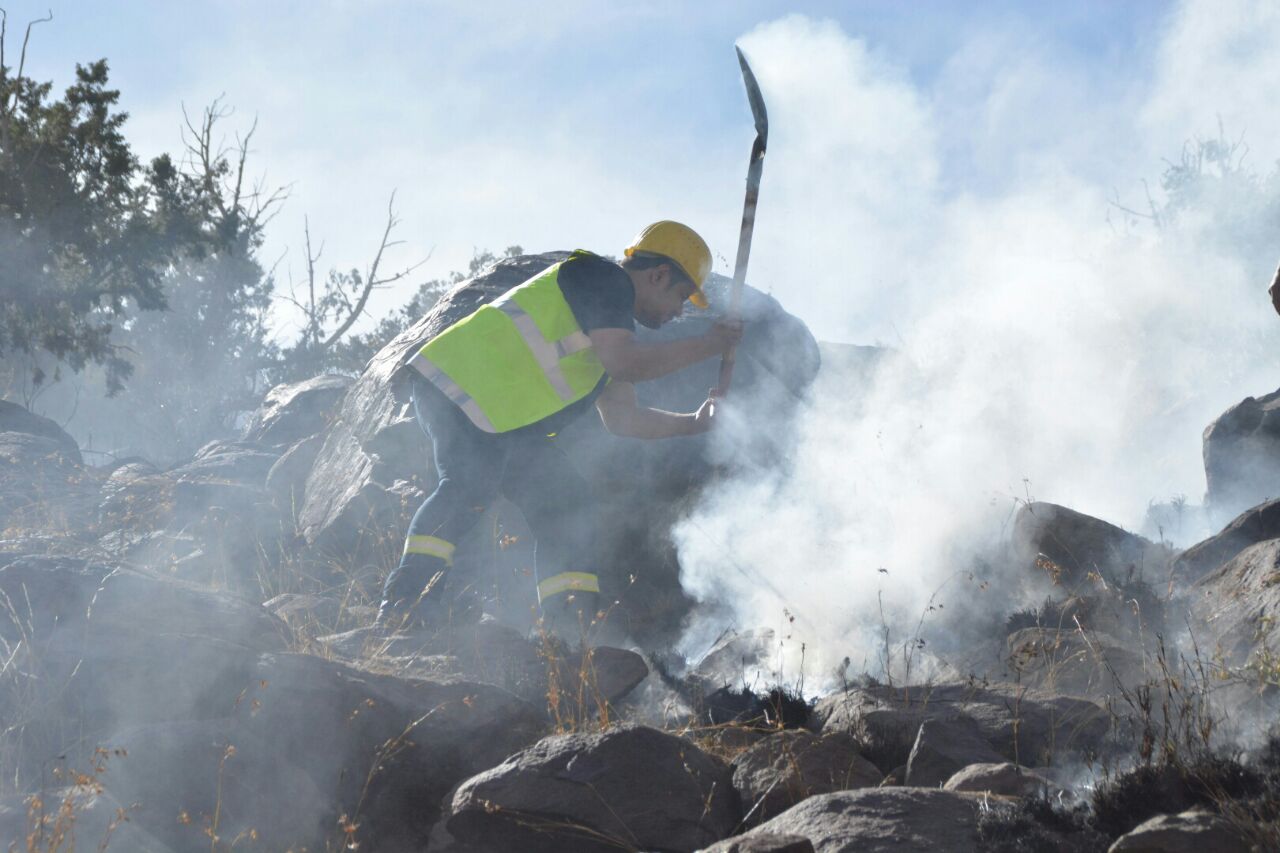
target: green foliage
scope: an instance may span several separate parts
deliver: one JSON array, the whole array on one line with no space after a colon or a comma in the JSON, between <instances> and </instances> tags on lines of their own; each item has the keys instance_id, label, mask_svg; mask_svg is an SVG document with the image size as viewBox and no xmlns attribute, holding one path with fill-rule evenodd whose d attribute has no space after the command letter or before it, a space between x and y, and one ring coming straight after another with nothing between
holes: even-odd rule
<instances>
[{"instance_id":1,"label":"green foliage","mask_svg":"<svg viewBox=\"0 0 1280 853\"><path fill-rule=\"evenodd\" d=\"M282 190L268 194L245 185L246 156L253 130L230 146L218 144L218 123L231 114L216 102L204 111L200 124L187 123L185 156L177 165L164 156L152 164L151 181L158 189L157 218L184 228L183 251L162 270L161 279L169 311L142 313L120 325L112 340L131 351L135 370L122 401L128 406L134 445L143 445L158 458L180 458L207 441L233 431L238 413L255 407L264 390L265 374L278 355L267 329L275 285L257 260L264 225L284 198Z\"/></svg>"},{"instance_id":2,"label":"green foliage","mask_svg":"<svg viewBox=\"0 0 1280 853\"><path fill-rule=\"evenodd\" d=\"M180 201L148 179L153 176L163 183L169 166L161 162L144 173L121 132L127 115L117 110L118 91L108 88L108 64L101 60L76 69L76 79L60 100L50 100L51 86L0 66L0 271L0 355L46 353L77 371L91 363L104 366L108 388L118 391L131 366L110 338L114 325L130 306L147 311L165 307L161 270L191 235ZM35 384L43 380L43 371L36 366Z\"/></svg>"}]
</instances>

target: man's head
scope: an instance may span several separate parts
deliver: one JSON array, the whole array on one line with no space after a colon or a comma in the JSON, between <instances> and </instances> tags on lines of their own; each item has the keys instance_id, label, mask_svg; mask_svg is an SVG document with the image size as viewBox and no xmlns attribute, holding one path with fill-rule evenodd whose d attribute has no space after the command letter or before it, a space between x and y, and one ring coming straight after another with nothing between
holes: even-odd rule
<instances>
[{"instance_id":1,"label":"man's head","mask_svg":"<svg viewBox=\"0 0 1280 853\"><path fill-rule=\"evenodd\" d=\"M711 259L709 248L699 235L687 226L671 221L660 221L645 228L625 250L625 257L621 264L631 277L636 290L635 319L649 328L656 328L680 315L685 301L689 300L699 307L706 307L707 302L700 289L710 271Z\"/></svg>"}]
</instances>

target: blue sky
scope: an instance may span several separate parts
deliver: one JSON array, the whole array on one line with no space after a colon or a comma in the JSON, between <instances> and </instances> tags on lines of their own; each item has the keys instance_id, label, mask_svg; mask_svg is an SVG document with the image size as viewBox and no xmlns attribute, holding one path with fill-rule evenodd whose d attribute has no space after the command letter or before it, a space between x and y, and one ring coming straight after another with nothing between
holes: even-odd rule
<instances>
[{"instance_id":1,"label":"blue sky","mask_svg":"<svg viewBox=\"0 0 1280 853\"><path fill-rule=\"evenodd\" d=\"M303 218L324 250L319 266L363 267L372 256L392 190L400 220L392 265L425 260L425 278L464 267L474 251L519 244L532 251L579 246L615 253L643 223L662 217L686 220L707 235L725 272L734 253L746 156L753 134L732 47L747 47L773 118L751 277L829 340L894 341L914 326L940 259L920 267L960 204L997 205L1029 193L1046 199L1080 188L1094 195L1085 217L1102 223L1114 194L1137 202L1188 137L1216 132L1217 119L1249 139L1257 165L1275 161L1280 115L1269 104L1280 79L1268 40L1278 25L1275 4L1253 0L1071 3L846 2L564 3L378 2L63 3L33 32L28 71L65 84L75 63L106 56L131 118L127 133L143 156L179 149L182 106L196 113L220 94L237 112L221 124L229 137L259 120L250 167L270 185L291 185L290 199L271 227L264 253L285 289L303 273ZM9 6L11 58L24 25L49 7L22 0ZM378 317L405 302L404 288L375 293L370 314ZM282 304L279 333L289 335L293 317Z\"/></svg>"},{"instance_id":2,"label":"blue sky","mask_svg":"<svg viewBox=\"0 0 1280 853\"><path fill-rule=\"evenodd\" d=\"M971 102L989 99L1014 49L1054 73L1045 96L1062 100L1063 120L1044 123L1040 133L1058 140L1071 108L1086 100L1121 105L1151 77L1158 41L1176 7L1155 2L1050 4L929 2L495 3L328 2L64 3L53 5L54 20L34 29L27 68L37 77L65 83L75 62L106 56L130 114L129 136L144 155L178 148L182 104L195 112L220 94L238 112L223 125L230 134L259 119L253 163L270 184L293 184L291 199L272 227L266 255L282 258L281 279L300 274L303 216L326 247L322 265L363 265L370 255L390 191L398 192L400 264L427 257L424 275L462 267L475 249L519 244L538 250L581 244L611 252L647 219L678 216L707 231L720 255L730 258L744 161L753 134L731 46L752 31L787 18L830 27L865 48L878 73L919 93L937 113L937 189L946 194L1001 192L1019 173L1012 160L1040 144L1034 128L1023 127L1006 143L952 131L966 125ZM770 260L768 221L777 189L773 158L786 156L787 130L767 62L757 57L757 71L775 107L775 153L766 172L760 239L765 274L782 272L783 262ZM43 15L48 3L10 3L10 57L26 20ZM884 332L834 324L825 334L846 337ZM402 293L383 293L373 307L380 313L402 301ZM1100 175L1138 166L1102 163ZM852 117L873 126L885 116Z\"/></svg>"}]
</instances>

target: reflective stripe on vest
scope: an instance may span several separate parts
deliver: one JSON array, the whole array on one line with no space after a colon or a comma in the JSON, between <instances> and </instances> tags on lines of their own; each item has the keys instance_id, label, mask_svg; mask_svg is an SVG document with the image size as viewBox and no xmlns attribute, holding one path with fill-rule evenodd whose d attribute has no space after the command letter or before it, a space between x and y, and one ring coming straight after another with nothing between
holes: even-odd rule
<instances>
[{"instance_id":1,"label":"reflective stripe on vest","mask_svg":"<svg viewBox=\"0 0 1280 853\"><path fill-rule=\"evenodd\" d=\"M583 332L559 288L558 275L564 261L529 279L445 329L417 352L408 363L447 396L478 428L491 433L508 432L540 421L589 395L606 373L592 349L589 336Z\"/></svg>"},{"instance_id":2,"label":"reflective stripe on vest","mask_svg":"<svg viewBox=\"0 0 1280 853\"><path fill-rule=\"evenodd\" d=\"M427 535L409 535L405 543L404 554L419 554L437 557L443 560L448 565L452 566L455 545L438 537Z\"/></svg>"},{"instance_id":3,"label":"reflective stripe on vest","mask_svg":"<svg viewBox=\"0 0 1280 853\"><path fill-rule=\"evenodd\" d=\"M498 432L480 407L479 403L471 397L446 374L427 359L420 351L408 363L440 390L465 413L474 424L487 432L494 433Z\"/></svg>"},{"instance_id":4,"label":"reflective stripe on vest","mask_svg":"<svg viewBox=\"0 0 1280 853\"><path fill-rule=\"evenodd\" d=\"M512 319L515 326L548 380L563 400L572 401L575 396L560 366L560 361L564 354L556 342L548 341L543 335L533 317L511 299L509 293L491 304ZM578 331L582 337L587 337Z\"/></svg>"},{"instance_id":5,"label":"reflective stripe on vest","mask_svg":"<svg viewBox=\"0 0 1280 853\"><path fill-rule=\"evenodd\" d=\"M554 595L577 591L599 593L598 576L592 573L580 572L564 572L540 582L537 587L539 603Z\"/></svg>"}]
</instances>

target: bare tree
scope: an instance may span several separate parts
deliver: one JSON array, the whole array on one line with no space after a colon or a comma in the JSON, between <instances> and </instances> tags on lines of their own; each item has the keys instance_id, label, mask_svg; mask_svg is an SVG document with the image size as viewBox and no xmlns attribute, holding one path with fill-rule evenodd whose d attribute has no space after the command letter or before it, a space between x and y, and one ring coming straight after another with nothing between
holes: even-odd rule
<instances>
[{"instance_id":1,"label":"bare tree","mask_svg":"<svg viewBox=\"0 0 1280 853\"><path fill-rule=\"evenodd\" d=\"M314 249L308 219L304 219L306 293L303 299L298 298L297 287L291 286L289 295L281 297L303 314L303 325L297 343L286 352L286 358L297 363L289 372L297 374L300 370L318 371L322 369L332 351L350 332L360 318L365 315L369 299L374 290L388 287L404 279L425 263L424 259L385 275L383 269L386 251L404 242L390 239L400 222L394 208L396 194L393 190L388 201L386 219L379 243L371 260L363 271L354 268L346 272L331 269L323 282L317 280L317 265L324 251L324 243Z\"/></svg>"}]
</instances>

